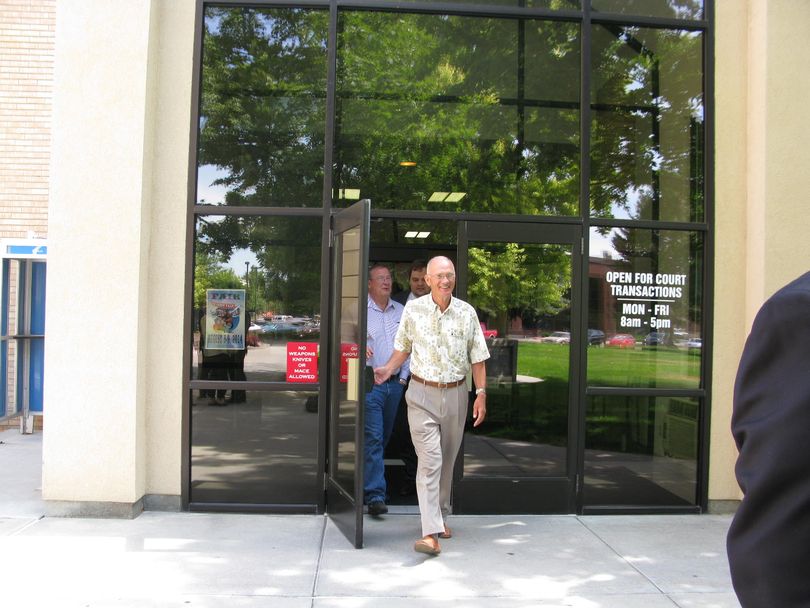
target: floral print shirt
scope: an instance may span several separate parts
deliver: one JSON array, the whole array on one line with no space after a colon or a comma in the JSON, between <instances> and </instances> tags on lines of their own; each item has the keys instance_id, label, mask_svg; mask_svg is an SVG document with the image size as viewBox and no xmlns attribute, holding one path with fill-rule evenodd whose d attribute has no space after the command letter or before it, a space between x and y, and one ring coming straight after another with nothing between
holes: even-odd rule
<instances>
[{"instance_id":1,"label":"floral print shirt","mask_svg":"<svg viewBox=\"0 0 810 608\"><path fill-rule=\"evenodd\" d=\"M435 382L454 382L463 378L469 373L471 364L486 361L490 356L475 310L470 304L453 297L444 313L433 300L431 293L410 301L406 304L395 339L394 346L398 351L410 353L410 371L423 379Z\"/></svg>"}]
</instances>

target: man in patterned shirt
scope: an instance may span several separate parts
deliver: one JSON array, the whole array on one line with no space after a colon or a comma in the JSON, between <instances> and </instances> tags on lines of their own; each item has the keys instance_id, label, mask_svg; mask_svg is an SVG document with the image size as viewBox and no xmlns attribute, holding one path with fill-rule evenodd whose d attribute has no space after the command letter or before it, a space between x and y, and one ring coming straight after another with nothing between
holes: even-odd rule
<instances>
[{"instance_id":1,"label":"man in patterned shirt","mask_svg":"<svg viewBox=\"0 0 810 608\"><path fill-rule=\"evenodd\" d=\"M399 404L409 374L408 361L402 361L388 381L373 386L365 397L364 451L364 497L370 515L377 517L389 511L385 502L386 494L386 483L384 473L384 449L391 436ZM368 273L367 365L374 367L387 362L394 350L394 342L404 307L391 299L392 279L390 270L382 264L373 264Z\"/></svg>"},{"instance_id":2,"label":"man in patterned shirt","mask_svg":"<svg viewBox=\"0 0 810 608\"><path fill-rule=\"evenodd\" d=\"M375 368L375 382L379 385L386 382L410 355L411 380L406 396L411 434L418 458L417 478L416 482L423 537L415 542L414 549L419 552L437 556L441 550L437 537L450 538L452 534L445 521L449 511L453 469L462 440L468 403L467 374L471 371L476 390L473 412L474 426L481 425L486 415L486 377L485 362L489 354L476 312L471 305L452 296L455 285L455 269L452 261L440 255L429 260L425 278L430 288L430 296L413 300L406 305L395 340L393 353L385 365Z\"/></svg>"}]
</instances>

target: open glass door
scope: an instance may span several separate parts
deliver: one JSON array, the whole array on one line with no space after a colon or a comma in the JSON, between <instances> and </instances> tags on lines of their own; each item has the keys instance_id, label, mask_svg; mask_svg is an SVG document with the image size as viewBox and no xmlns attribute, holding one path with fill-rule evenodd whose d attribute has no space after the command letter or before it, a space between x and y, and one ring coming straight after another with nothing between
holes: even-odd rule
<instances>
[{"instance_id":1,"label":"open glass door","mask_svg":"<svg viewBox=\"0 0 810 608\"><path fill-rule=\"evenodd\" d=\"M487 362L487 418L479 428L467 427L454 485L453 508L455 513L569 513L575 511L577 402L574 380L582 342L579 327L580 303L575 294L581 263L579 226L466 222L459 227L459 295L476 308L492 356Z\"/></svg>"},{"instance_id":2,"label":"open glass door","mask_svg":"<svg viewBox=\"0 0 810 608\"><path fill-rule=\"evenodd\" d=\"M367 278L370 201L362 200L332 217L332 229L334 237L332 284L332 307L329 355L329 404L327 482L327 510L330 517L357 549L363 547L363 429L364 421L363 400L366 385L365 368L367 297Z\"/></svg>"}]
</instances>

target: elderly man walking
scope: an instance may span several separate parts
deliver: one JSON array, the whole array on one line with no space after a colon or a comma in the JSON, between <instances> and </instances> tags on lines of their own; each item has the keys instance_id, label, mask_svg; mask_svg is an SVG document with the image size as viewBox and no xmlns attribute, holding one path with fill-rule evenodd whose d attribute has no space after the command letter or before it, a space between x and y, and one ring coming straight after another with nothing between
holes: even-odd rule
<instances>
[{"instance_id":1,"label":"elderly man walking","mask_svg":"<svg viewBox=\"0 0 810 608\"><path fill-rule=\"evenodd\" d=\"M462 441L468 402L466 378L471 369L476 393L473 409L474 426L481 425L486 415L486 379L485 360L490 357L475 309L467 303L452 296L456 278L454 264L447 258L439 255L428 262L425 279L430 289L430 296L410 301L405 307L394 343L394 351L385 365L375 368L375 383L385 383L410 355L411 380L406 395L411 435L418 458L416 486L420 511L423 537L415 542L414 549L419 552L437 556L441 550L437 537L449 538L453 535L445 523L449 512L453 468Z\"/></svg>"}]
</instances>

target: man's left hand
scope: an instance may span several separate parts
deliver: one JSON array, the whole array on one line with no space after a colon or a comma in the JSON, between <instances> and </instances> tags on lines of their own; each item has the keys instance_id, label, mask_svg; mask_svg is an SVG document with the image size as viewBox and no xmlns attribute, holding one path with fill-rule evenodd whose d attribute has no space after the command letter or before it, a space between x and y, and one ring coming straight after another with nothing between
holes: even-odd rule
<instances>
[{"instance_id":1,"label":"man's left hand","mask_svg":"<svg viewBox=\"0 0 810 608\"><path fill-rule=\"evenodd\" d=\"M480 425L484 420L486 416L486 393L482 393L476 396L473 406L473 417L474 421L473 426L476 427Z\"/></svg>"}]
</instances>

